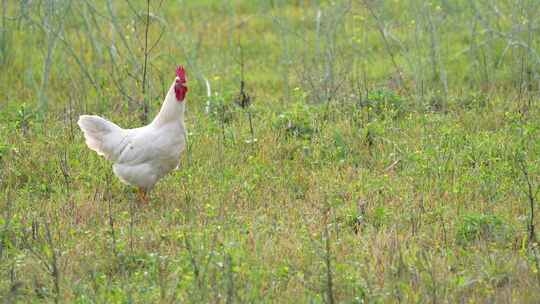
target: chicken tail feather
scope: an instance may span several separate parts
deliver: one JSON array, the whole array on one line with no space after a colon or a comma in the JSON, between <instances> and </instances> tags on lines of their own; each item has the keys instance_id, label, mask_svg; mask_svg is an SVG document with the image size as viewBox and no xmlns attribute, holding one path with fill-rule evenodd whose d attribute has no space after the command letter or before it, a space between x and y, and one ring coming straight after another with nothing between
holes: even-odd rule
<instances>
[{"instance_id":1,"label":"chicken tail feather","mask_svg":"<svg viewBox=\"0 0 540 304\"><path fill-rule=\"evenodd\" d=\"M93 115L81 115L77 123L83 132L86 140L86 143L88 147L109 160L114 160L115 156L115 147L114 142L121 137L123 129L117 125L101 117Z\"/></svg>"}]
</instances>

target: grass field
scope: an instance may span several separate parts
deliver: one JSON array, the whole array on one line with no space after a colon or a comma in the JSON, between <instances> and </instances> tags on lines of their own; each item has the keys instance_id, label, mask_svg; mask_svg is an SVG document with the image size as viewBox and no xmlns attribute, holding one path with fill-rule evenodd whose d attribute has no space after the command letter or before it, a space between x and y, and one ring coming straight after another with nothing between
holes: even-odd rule
<instances>
[{"instance_id":1,"label":"grass field","mask_svg":"<svg viewBox=\"0 0 540 304\"><path fill-rule=\"evenodd\" d=\"M540 250L537 240L538 211L540 196L540 2L533 0L446 0L330 1L288 0L84 1L2 1L0 55L0 299L7 303L396 303L540 303ZM140 206L133 191L114 176L109 163L87 148L76 122L80 114L99 114L125 127L138 127L156 115L178 64L185 64L189 78L186 116L190 143L181 160L181 168L160 181L152 193L150 205ZM238 104L241 82L252 103L242 106Z\"/></svg>"}]
</instances>

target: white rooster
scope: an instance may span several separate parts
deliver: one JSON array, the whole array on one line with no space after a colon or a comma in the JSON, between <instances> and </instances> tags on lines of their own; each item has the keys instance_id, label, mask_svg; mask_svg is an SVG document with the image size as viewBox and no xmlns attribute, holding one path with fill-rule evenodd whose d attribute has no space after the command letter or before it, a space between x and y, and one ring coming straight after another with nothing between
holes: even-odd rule
<instances>
[{"instance_id":1,"label":"white rooster","mask_svg":"<svg viewBox=\"0 0 540 304\"><path fill-rule=\"evenodd\" d=\"M187 91L185 69L180 65L176 72L177 77L168 92L159 113L150 124L143 127L132 129L124 129L113 123L101 117L93 115L80 115L78 124L84 133L88 147L113 162L113 170L122 182L137 187L139 197L143 202L148 203L147 193L155 185L158 180L178 166L181 153L185 149L187 133L184 122L185 98Z\"/></svg>"}]
</instances>

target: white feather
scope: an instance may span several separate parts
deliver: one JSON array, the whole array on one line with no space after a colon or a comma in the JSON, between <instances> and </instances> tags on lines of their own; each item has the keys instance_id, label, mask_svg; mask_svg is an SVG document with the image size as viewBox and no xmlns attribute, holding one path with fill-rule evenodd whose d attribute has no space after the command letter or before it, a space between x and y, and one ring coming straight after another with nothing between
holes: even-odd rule
<instances>
[{"instance_id":1,"label":"white feather","mask_svg":"<svg viewBox=\"0 0 540 304\"><path fill-rule=\"evenodd\" d=\"M81 115L78 120L78 124L85 135L87 146L98 153L98 154L103 156L107 159L113 161L117 159L118 153L122 148L122 142L127 132L115 124L101 117L93 115Z\"/></svg>"},{"instance_id":2,"label":"white feather","mask_svg":"<svg viewBox=\"0 0 540 304\"><path fill-rule=\"evenodd\" d=\"M77 122L84 134L88 147L113 162L113 170L122 182L148 190L152 188L159 179L177 167L179 163L180 156L186 145L186 132L184 124L184 102L177 102L174 92L173 83L157 116L149 125L134 129L123 129L117 125L101 117L92 115L81 115Z\"/></svg>"}]
</instances>

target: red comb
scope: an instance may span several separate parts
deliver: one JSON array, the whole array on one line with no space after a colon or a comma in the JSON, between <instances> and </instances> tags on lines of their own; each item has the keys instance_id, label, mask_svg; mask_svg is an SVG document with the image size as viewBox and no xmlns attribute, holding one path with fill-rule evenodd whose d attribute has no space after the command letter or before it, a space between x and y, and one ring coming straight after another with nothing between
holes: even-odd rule
<instances>
[{"instance_id":1,"label":"red comb","mask_svg":"<svg viewBox=\"0 0 540 304\"><path fill-rule=\"evenodd\" d=\"M177 67L176 74L178 78L179 78L181 83L184 84L186 81L186 75L184 67L181 65Z\"/></svg>"},{"instance_id":2,"label":"red comb","mask_svg":"<svg viewBox=\"0 0 540 304\"><path fill-rule=\"evenodd\" d=\"M183 101L188 90L187 86L186 85L186 73L184 68L181 64L176 70L176 74L178 78L175 82L174 89L177 101Z\"/></svg>"}]
</instances>

